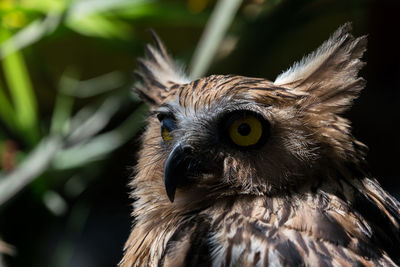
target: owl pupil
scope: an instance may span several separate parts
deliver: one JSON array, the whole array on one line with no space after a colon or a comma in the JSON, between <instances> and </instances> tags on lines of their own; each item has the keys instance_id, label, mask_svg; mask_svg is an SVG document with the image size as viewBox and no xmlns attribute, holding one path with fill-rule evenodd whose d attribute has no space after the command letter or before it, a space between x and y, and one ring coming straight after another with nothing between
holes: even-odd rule
<instances>
[{"instance_id":1,"label":"owl pupil","mask_svg":"<svg viewBox=\"0 0 400 267\"><path fill-rule=\"evenodd\" d=\"M251 127L246 123L243 123L239 125L237 130L239 134L243 136L247 136L250 132L251 131Z\"/></svg>"}]
</instances>

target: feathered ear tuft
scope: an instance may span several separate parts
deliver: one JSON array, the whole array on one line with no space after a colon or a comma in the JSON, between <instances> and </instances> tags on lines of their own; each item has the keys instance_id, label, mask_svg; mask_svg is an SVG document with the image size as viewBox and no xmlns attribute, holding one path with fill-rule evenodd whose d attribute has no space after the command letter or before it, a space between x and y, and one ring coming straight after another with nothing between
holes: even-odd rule
<instances>
[{"instance_id":1,"label":"feathered ear tuft","mask_svg":"<svg viewBox=\"0 0 400 267\"><path fill-rule=\"evenodd\" d=\"M279 75L273 83L279 86L290 88L303 94L305 93L310 96L305 104L307 108L319 111L327 111L335 113L341 113L349 107L352 101L365 86L365 80L357 76L358 72L364 64L360 59L366 49L366 35L355 39L349 32L351 29L351 23L346 23L335 32L330 39L325 42L316 50L295 64L285 72Z\"/></svg>"},{"instance_id":2,"label":"feathered ear tuft","mask_svg":"<svg viewBox=\"0 0 400 267\"><path fill-rule=\"evenodd\" d=\"M164 97L164 93L169 91L171 86L175 84L183 84L189 82L181 70L175 64L168 54L162 42L154 31L150 30L154 42L154 46L149 44L146 46L145 53L145 58L141 58L137 60L137 69L135 72L136 82L137 82L134 88L138 93L142 99L151 105L157 105L161 103Z\"/></svg>"}]
</instances>

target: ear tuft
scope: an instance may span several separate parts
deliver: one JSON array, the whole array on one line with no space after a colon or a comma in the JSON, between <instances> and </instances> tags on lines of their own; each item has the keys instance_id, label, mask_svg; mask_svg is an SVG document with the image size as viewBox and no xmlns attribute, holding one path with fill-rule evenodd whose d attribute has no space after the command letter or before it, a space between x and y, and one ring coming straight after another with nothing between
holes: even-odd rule
<instances>
[{"instance_id":1,"label":"ear tuft","mask_svg":"<svg viewBox=\"0 0 400 267\"><path fill-rule=\"evenodd\" d=\"M307 56L277 77L274 83L276 85L292 89L301 93L308 93L310 96L308 103L308 108L312 108L320 111L330 111L336 113L341 113L349 107L352 101L364 87L365 83L364 79L358 77L358 72L364 64L360 59L366 49L367 40L365 35L355 39L349 32L351 29L351 23L346 23L335 32L330 39L323 43L318 49Z\"/></svg>"},{"instance_id":2,"label":"ear tuft","mask_svg":"<svg viewBox=\"0 0 400 267\"><path fill-rule=\"evenodd\" d=\"M182 72L180 68L178 68L168 54L162 42L154 31L150 30L154 42L154 46L149 44L146 46L145 53L145 58L141 58L137 60L137 69L135 72L136 84L134 88L138 93L142 99L151 105L157 105L161 103L163 99L163 93L168 92L171 86L175 84L181 84L188 83L189 81Z\"/></svg>"}]
</instances>

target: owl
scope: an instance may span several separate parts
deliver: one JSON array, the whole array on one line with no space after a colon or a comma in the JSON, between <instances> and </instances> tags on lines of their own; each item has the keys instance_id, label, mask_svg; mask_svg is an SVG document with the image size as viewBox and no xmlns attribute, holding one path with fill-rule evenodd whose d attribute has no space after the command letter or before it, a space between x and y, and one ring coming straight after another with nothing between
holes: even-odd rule
<instances>
[{"instance_id":1,"label":"owl","mask_svg":"<svg viewBox=\"0 0 400 267\"><path fill-rule=\"evenodd\" d=\"M134 226L126 243L120 266L300 266L394 266L400 264L400 204L380 186L367 170L365 162L366 146L352 136L349 121L342 116L365 85L365 80L357 75L364 63L360 59L366 49L366 36L355 38L350 34L351 24L345 24L317 49L277 77L274 81L234 75L214 75L190 81L169 56L159 38L154 34L154 45L147 45L145 58L138 61L136 90L151 108L147 129L144 133L135 176L130 184L132 188Z\"/></svg>"}]
</instances>

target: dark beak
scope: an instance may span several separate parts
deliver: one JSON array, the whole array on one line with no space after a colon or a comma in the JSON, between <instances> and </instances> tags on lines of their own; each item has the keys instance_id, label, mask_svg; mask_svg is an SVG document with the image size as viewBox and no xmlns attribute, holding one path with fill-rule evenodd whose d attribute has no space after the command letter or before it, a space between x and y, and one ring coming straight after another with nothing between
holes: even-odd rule
<instances>
[{"instance_id":1,"label":"dark beak","mask_svg":"<svg viewBox=\"0 0 400 267\"><path fill-rule=\"evenodd\" d=\"M185 177L188 165L190 161L190 151L187 147L183 147L180 143L177 143L170 153L166 161L164 169L164 182L166 190L167 195L172 204L174 198L177 185L178 186L185 183Z\"/></svg>"}]
</instances>

